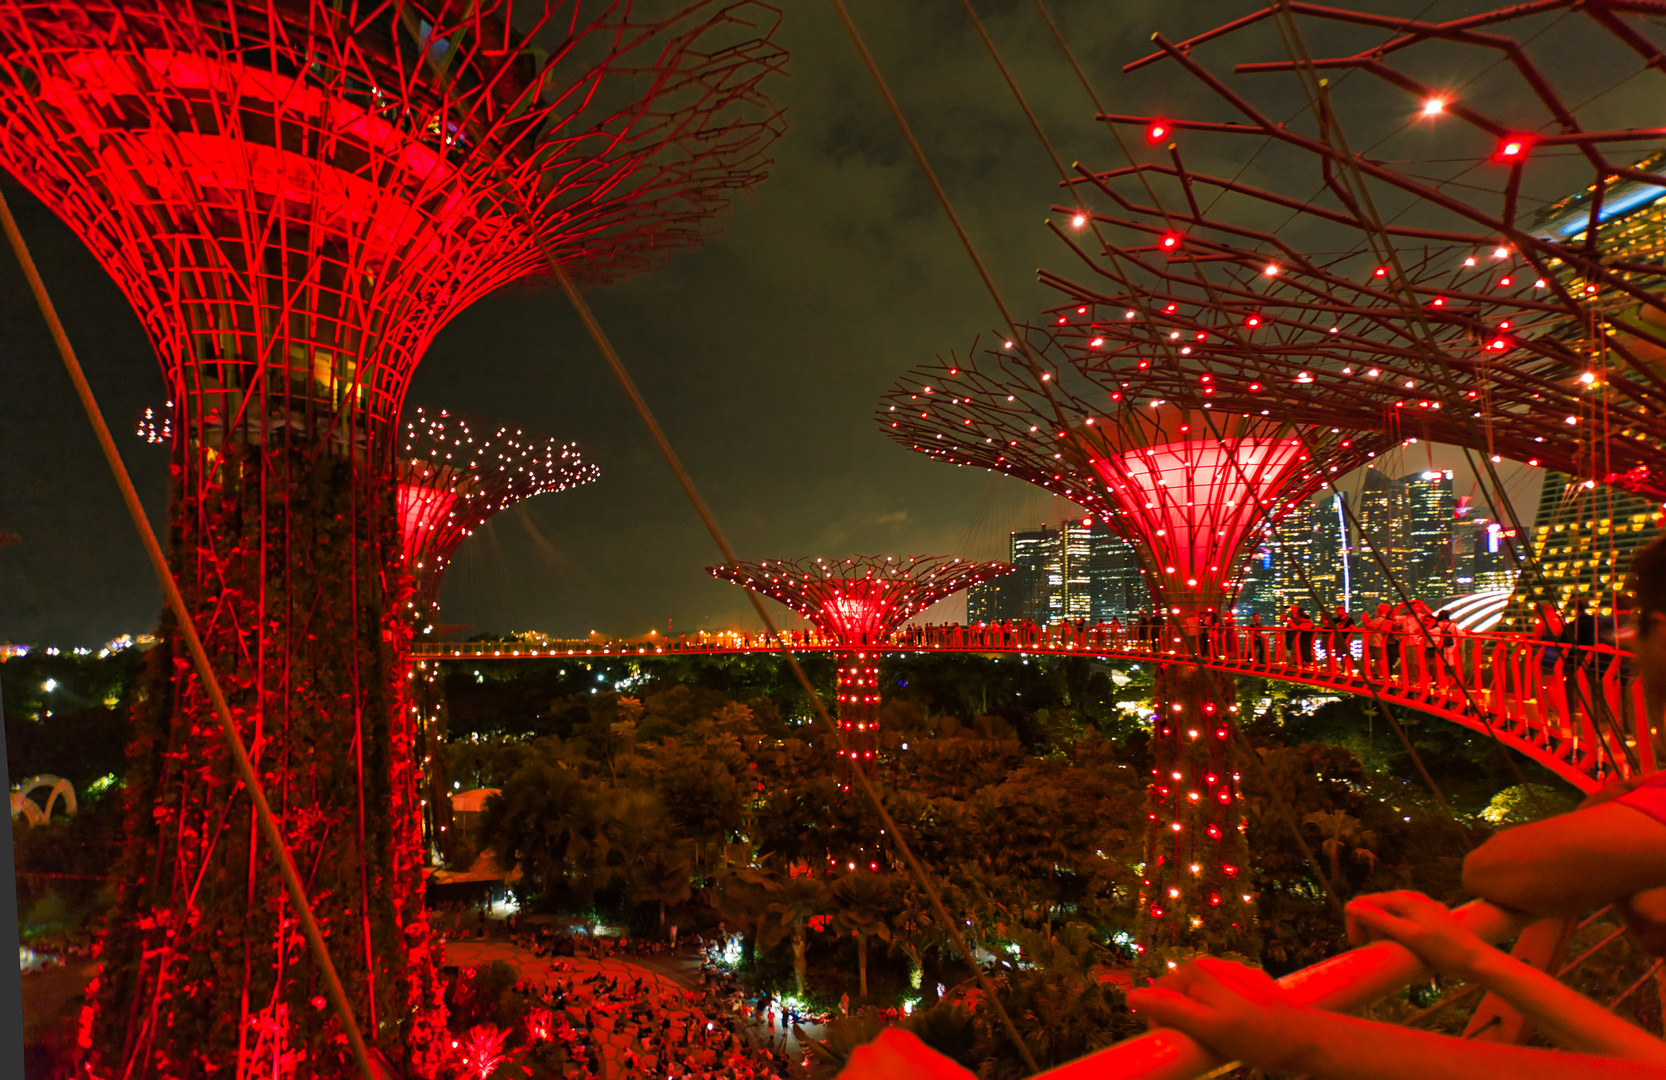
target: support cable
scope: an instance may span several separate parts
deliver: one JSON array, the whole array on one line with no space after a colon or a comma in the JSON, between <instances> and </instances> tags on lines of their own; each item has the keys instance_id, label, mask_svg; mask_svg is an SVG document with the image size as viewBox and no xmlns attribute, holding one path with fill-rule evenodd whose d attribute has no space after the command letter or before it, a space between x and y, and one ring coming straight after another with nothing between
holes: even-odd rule
<instances>
[{"instance_id":1,"label":"support cable","mask_svg":"<svg viewBox=\"0 0 1666 1080\"><path fill-rule=\"evenodd\" d=\"M178 623L197 675L212 702L223 740L239 779L252 798L263 839L279 864L280 873L330 1001L346 1033L355 1063L363 1080L383 1080L385 1073L372 1063L364 1038L318 925L293 858L267 800L189 610L143 508L108 427L6 199L0 191L0 224L22 269L112 473L170 608Z\"/></svg>"},{"instance_id":2,"label":"support cable","mask_svg":"<svg viewBox=\"0 0 1666 1080\"><path fill-rule=\"evenodd\" d=\"M910 148L923 175L932 189L1001 316L1011 340L1030 368L1039 388L1052 406L1060 429L1067 427L1063 410L1052 389L1050 376L1045 373L971 238L915 135L842 0L830 0L870 75Z\"/></svg>"},{"instance_id":3,"label":"support cable","mask_svg":"<svg viewBox=\"0 0 1666 1080\"><path fill-rule=\"evenodd\" d=\"M552 258L548 265L644 423L727 563L740 563L717 522L593 312L558 262ZM972 969L979 988L1032 1073L1041 1071L1029 1049L995 994L992 984L945 907L939 893L884 804L882 796L862 767L851 770L858 784L929 901L942 929ZM819 716L842 751L847 746L845 739L757 593L747 589L748 599Z\"/></svg>"}]
</instances>

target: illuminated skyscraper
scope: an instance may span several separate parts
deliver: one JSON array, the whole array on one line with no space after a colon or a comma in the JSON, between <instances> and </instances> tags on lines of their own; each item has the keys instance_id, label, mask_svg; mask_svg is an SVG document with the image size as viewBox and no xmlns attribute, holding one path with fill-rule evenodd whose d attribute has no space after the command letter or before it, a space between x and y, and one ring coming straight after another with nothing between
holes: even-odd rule
<instances>
[{"instance_id":1,"label":"illuminated skyscraper","mask_svg":"<svg viewBox=\"0 0 1666 1080\"><path fill-rule=\"evenodd\" d=\"M1400 482L1404 492L1402 525L1404 546L1395 550L1401 561L1394 569L1402 585L1412 596L1432 603L1452 594L1454 587L1453 560L1453 534L1456 506L1450 470L1430 470L1402 478Z\"/></svg>"},{"instance_id":2,"label":"illuminated skyscraper","mask_svg":"<svg viewBox=\"0 0 1666 1080\"><path fill-rule=\"evenodd\" d=\"M1632 553L1660 534L1660 506L1651 500L1604 485L1592 484L1551 473L1545 477L1534 530L1534 549L1539 556L1543 578L1523 573L1520 583L1521 598L1533 602L1547 600L1563 612L1570 610L1576 598L1584 598L1601 612L1610 610L1614 591L1621 586Z\"/></svg>"},{"instance_id":3,"label":"illuminated skyscraper","mask_svg":"<svg viewBox=\"0 0 1666 1080\"><path fill-rule=\"evenodd\" d=\"M1014 531L1010 537L1009 561L1017 568L1013 573L973 587L968 593L968 620L973 623L1029 620L1041 625L1060 620L1099 622L1126 622L1130 614L1151 608L1151 597L1134 547L1100 520L1087 518L1054 527L1045 525L1035 530Z\"/></svg>"},{"instance_id":4,"label":"illuminated skyscraper","mask_svg":"<svg viewBox=\"0 0 1666 1080\"><path fill-rule=\"evenodd\" d=\"M1137 549L1101 522L1095 520L1089 539L1089 586L1092 596L1092 613L1089 617L1092 622L1108 622L1113 619L1125 624L1134 616L1150 607L1152 602L1144 571L1140 564Z\"/></svg>"},{"instance_id":5,"label":"illuminated skyscraper","mask_svg":"<svg viewBox=\"0 0 1666 1080\"><path fill-rule=\"evenodd\" d=\"M1350 567L1355 609L1372 615L1380 603L1399 605L1400 599L1384 566L1398 572L1404 562L1402 522L1404 491L1401 485L1369 466L1359 474L1358 488L1353 494L1357 521L1354 551Z\"/></svg>"}]
</instances>

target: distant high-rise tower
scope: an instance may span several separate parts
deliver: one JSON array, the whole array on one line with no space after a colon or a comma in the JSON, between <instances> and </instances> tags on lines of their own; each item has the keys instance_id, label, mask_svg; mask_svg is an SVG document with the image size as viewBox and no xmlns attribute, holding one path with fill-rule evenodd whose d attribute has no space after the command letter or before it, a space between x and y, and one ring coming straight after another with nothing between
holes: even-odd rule
<instances>
[{"instance_id":1,"label":"distant high-rise tower","mask_svg":"<svg viewBox=\"0 0 1666 1080\"><path fill-rule=\"evenodd\" d=\"M1146 579L1133 546L1098 519L1086 518L1057 527L1048 526L1011 533L1009 559L1016 568L1012 574L973 587L968 593L968 618L972 623L1029 620L1041 626L1053 621L1126 622L1130 616L1151 606Z\"/></svg>"},{"instance_id":2,"label":"distant high-rise tower","mask_svg":"<svg viewBox=\"0 0 1666 1080\"><path fill-rule=\"evenodd\" d=\"M1000 619L1027 620L1042 626L1050 621L1053 590L1063 579L1059 530L1048 526L1034 530L1012 532L1010 539L1010 561L1016 569L1010 577L1010 584L1005 580L998 582L1001 588Z\"/></svg>"},{"instance_id":3,"label":"distant high-rise tower","mask_svg":"<svg viewBox=\"0 0 1666 1080\"><path fill-rule=\"evenodd\" d=\"M1281 615L1293 606L1300 606L1315 615L1326 597L1315 597L1309 583L1318 571L1316 556L1327 518L1320 500L1312 500L1293 508L1278 524L1272 535L1264 540L1263 549L1271 554L1271 565L1273 613Z\"/></svg>"},{"instance_id":4,"label":"distant high-rise tower","mask_svg":"<svg viewBox=\"0 0 1666 1080\"><path fill-rule=\"evenodd\" d=\"M1402 557L1395 573L1404 588L1415 598L1434 603L1453 593L1453 534L1456 506L1450 470L1430 470L1402 478L1400 482L1404 492L1403 530L1404 546L1395 552Z\"/></svg>"},{"instance_id":5,"label":"distant high-rise tower","mask_svg":"<svg viewBox=\"0 0 1666 1080\"><path fill-rule=\"evenodd\" d=\"M1152 607L1151 596L1136 548L1096 518L1089 534L1089 586L1092 596L1092 613L1088 616L1093 623L1108 622L1113 619L1125 624L1133 616Z\"/></svg>"},{"instance_id":6,"label":"distant high-rise tower","mask_svg":"<svg viewBox=\"0 0 1666 1080\"><path fill-rule=\"evenodd\" d=\"M1362 473L1354 497L1357 520L1355 543L1350 569L1356 610L1371 614L1381 602L1397 606L1402 601L1387 573L1391 568L1398 577L1404 565L1402 520L1405 496L1403 486L1369 466Z\"/></svg>"}]
</instances>

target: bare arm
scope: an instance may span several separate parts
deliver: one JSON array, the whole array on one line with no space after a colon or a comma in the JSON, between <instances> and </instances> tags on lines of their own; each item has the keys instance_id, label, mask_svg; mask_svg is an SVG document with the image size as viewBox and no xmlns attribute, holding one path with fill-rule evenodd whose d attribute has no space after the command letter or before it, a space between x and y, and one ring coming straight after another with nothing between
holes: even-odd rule
<instances>
[{"instance_id":1,"label":"bare arm","mask_svg":"<svg viewBox=\"0 0 1666 1080\"><path fill-rule=\"evenodd\" d=\"M1433 970L1474 982L1502 998L1562 1049L1629 1059L1666 1062L1666 1044L1557 981L1553 976L1494 949L1455 920L1444 906L1418 893L1401 891L1360 897L1347 906L1349 940L1357 945L1368 939L1389 939L1406 946Z\"/></svg>"},{"instance_id":2,"label":"bare arm","mask_svg":"<svg viewBox=\"0 0 1666 1080\"><path fill-rule=\"evenodd\" d=\"M1131 992L1128 1004L1160 1024L1181 1030L1226 1060L1239 1060L1266 1071L1306 1073L1320 1080L1460 1080L1506 1076L1520 1080L1666 1080L1666 1046L1643 1061L1474 1042L1292 1005L1274 982L1262 972L1211 958L1200 958L1160 981L1156 987Z\"/></svg>"},{"instance_id":3,"label":"bare arm","mask_svg":"<svg viewBox=\"0 0 1666 1080\"><path fill-rule=\"evenodd\" d=\"M1308 1033L1281 1068L1327 1080L1471 1080L1481 1077L1510 1077L1516 1080L1655 1080L1666 1077L1666 1055L1647 1062L1470 1041L1360 1019L1304 1010L1309 1014L1302 1018Z\"/></svg>"},{"instance_id":4,"label":"bare arm","mask_svg":"<svg viewBox=\"0 0 1666 1080\"><path fill-rule=\"evenodd\" d=\"M1474 850L1464 862L1464 886L1469 892L1500 906L1539 915L1579 915L1618 899L1666 884L1666 825L1628 806L1607 803L1503 831Z\"/></svg>"},{"instance_id":5,"label":"bare arm","mask_svg":"<svg viewBox=\"0 0 1666 1080\"><path fill-rule=\"evenodd\" d=\"M1575 1052L1666 1064L1666 1044L1556 980L1548 974L1489 948L1465 975L1507 1002L1557 1046Z\"/></svg>"}]
</instances>

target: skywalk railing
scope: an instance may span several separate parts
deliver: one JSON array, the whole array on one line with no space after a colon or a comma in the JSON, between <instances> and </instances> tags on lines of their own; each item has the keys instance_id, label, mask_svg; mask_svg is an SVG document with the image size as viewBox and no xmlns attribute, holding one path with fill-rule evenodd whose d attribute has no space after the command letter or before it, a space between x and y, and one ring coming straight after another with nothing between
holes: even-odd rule
<instances>
[{"instance_id":1,"label":"skywalk railing","mask_svg":"<svg viewBox=\"0 0 1666 1080\"><path fill-rule=\"evenodd\" d=\"M1132 633L1109 623L1089 626L1061 623L1045 628L1012 624L909 626L881 639L858 641L829 638L814 630L787 631L790 646L805 650L1015 653L1023 655L1077 655L1174 663L1196 658L1212 667L1360 695L1376 694L1386 702L1431 712L1514 744L1580 788L1590 791L1613 776L1655 770L1657 730L1641 731L1645 721L1640 682L1632 677L1631 654L1606 643L1573 644L1515 633L1444 633L1440 631L1261 627L1162 626ZM767 652L775 648L761 635L704 632L674 637L418 644L412 650L414 659L617 658Z\"/></svg>"}]
</instances>

